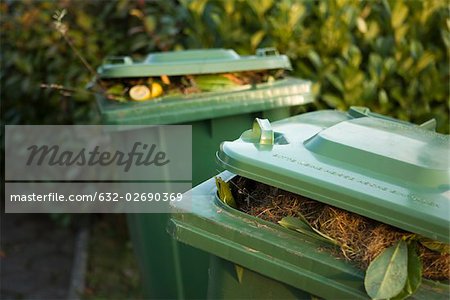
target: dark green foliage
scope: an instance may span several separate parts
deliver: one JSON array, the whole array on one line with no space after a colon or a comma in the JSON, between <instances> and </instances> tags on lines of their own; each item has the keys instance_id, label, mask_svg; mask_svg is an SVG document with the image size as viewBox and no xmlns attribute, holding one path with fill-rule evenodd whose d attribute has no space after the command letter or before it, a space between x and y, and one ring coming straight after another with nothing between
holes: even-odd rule
<instances>
[{"instance_id":1,"label":"dark green foliage","mask_svg":"<svg viewBox=\"0 0 450 300\"><path fill-rule=\"evenodd\" d=\"M314 90L318 99L317 108L331 107L346 109L351 105L364 105L376 112L419 123L434 117L438 120L439 131L448 133L449 97L449 74L450 20L445 1L436 0L412 1L349 1L345 0L323 1L264 0L260 1L183 1L189 12L189 26L185 30L187 45L213 47L228 47L237 49L242 53L253 53L257 47L274 46L292 59L296 75L315 81Z\"/></svg>"},{"instance_id":2,"label":"dark green foliage","mask_svg":"<svg viewBox=\"0 0 450 300\"><path fill-rule=\"evenodd\" d=\"M6 123L54 123L99 122L93 118L95 110L91 95L78 93L69 98L39 88L41 83L57 83L82 89L92 77L52 27L52 15L56 9L66 8L68 13L64 21L69 27L69 36L91 64L96 67L105 55L129 55L140 57L149 52L186 48L221 47L232 48L243 54L253 53L257 47L274 46L291 57L295 70L295 75L313 80L318 108L334 107L342 110L351 105L365 105L373 111L418 123L433 117L437 118L439 131L448 133L449 99L449 78L450 16L444 0L409 1L397 0L363 1L349 0L319 1L270 0L252 1L175 0L169 1L67 1L55 2L1 2L2 68L1 72L3 109Z\"/></svg>"},{"instance_id":3,"label":"dark green foliage","mask_svg":"<svg viewBox=\"0 0 450 300\"><path fill-rule=\"evenodd\" d=\"M127 55L132 53L136 56L144 56L147 52L173 49L178 41L179 29L175 16L177 7L172 0L148 3L141 1L122 1L60 1L56 2L24 1L4 1L0 2L1 22L1 79L2 119L7 124L63 124L99 122L93 96L83 91L87 83L92 79L92 75L83 65L53 26L53 16L56 10L67 9L67 14L63 21L68 27L68 35L72 42L94 68L101 64L102 59L108 55ZM70 95L61 95L58 91L46 90L39 87L43 83L54 83L81 90Z\"/></svg>"}]
</instances>

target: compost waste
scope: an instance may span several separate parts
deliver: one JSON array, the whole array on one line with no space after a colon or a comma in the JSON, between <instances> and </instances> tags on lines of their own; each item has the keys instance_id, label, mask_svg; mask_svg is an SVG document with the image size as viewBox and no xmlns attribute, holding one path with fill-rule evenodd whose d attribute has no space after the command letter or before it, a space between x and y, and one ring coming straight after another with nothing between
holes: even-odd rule
<instances>
[{"instance_id":1,"label":"compost waste","mask_svg":"<svg viewBox=\"0 0 450 300\"><path fill-rule=\"evenodd\" d=\"M101 85L104 90L107 99L121 102L125 102L133 100L138 101L142 100L134 98L130 91L136 86L149 88L149 96L142 99L149 100L163 96L186 95L205 92L211 92L225 90L247 85L253 86L257 84L272 82L281 79L285 77L285 70L280 69L270 70L248 71L232 73L207 74L197 75L169 76L164 75L155 77L127 78L107 79L101 79ZM159 92L152 91L157 88Z\"/></svg>"},{"instance_id":2,"label":"compost waste","mask_svg":"<svg viewBox=\"0 0 450 300\"><path fill-rule=\"evenodd\" d=\"M311 225L316 229L337 241L341 245L340 249L330 248L333 254L355 263L360 268L365 270L371 262L385 249L395 244L403 238L412 236L414 234L354 213L344 210L271 186L243 177L237 176L231 180L230 187L238 209L253 216L275 223L288 216L299 217L304 216ZM419 257L422 261L422 273L423 277L431 280L448 281L450 277L450 254L430 250L419 243L418 248Z\"/></svg>"}]
</instances>

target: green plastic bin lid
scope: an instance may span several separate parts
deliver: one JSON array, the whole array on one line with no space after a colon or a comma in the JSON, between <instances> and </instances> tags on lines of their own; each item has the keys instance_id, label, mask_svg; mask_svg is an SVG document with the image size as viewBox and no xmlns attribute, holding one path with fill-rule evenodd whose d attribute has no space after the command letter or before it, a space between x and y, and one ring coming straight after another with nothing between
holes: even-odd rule
<instances>
[{"instance_id":1,"label":"green plastic bin lid","mask_svg":"<svg viewBox=\"0 0 450 300\"><path fill-rule=\"evenodd\" d=\"M170 76L200 74L206 74L236 72L261 70L280 69L292 69L289 59L286 55L280 55L276 49L272 48L262 48L257 50L256 55L248 56L240 56L234 50L228 49L215 49L189 50L168 52L154 53L149 54L144 61L134 62L129 56L121 57L107 57L97 71L101 78L116 78L145 77L166 75Z\"/></svg>"},{"instance_id":2,"label":"green plastic bin lid","mask_svg":"<svg viewBox=\"0 0 450 300\"><path fill-rule=\"evenodd\" d=\"M439 241L449 243L450 215L450 137L433 131L434 120L425 123L420 126L372 113L367 108L353 107L348 113L328 110L309 113L282 120L271 125L269 121L257 119L252 130L245 131L237 141L223 143L217 155L219 164L234 173L314 199Z\"/></svg>"}]
</instances>

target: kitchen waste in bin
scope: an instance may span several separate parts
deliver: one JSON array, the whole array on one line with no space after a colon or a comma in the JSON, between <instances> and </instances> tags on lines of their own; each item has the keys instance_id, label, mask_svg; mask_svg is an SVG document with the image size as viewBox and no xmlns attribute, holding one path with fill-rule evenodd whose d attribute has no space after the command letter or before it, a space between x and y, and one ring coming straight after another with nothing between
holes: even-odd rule
<instances>
[{"instance_id":1,"label":"kitchen waste in bin","mask_svg":"<svg viewBox=\"0 0 450 300\"><path fill-rule=\"evenodd\" d=\"M255 56L240 56L232 50L226 49L191 50L174 52L156 53L149 54L143 62L135 62L129 57L107 57L98 71L100 75L99 82L105 91L107 99L122 102L133 101L145 101L168 96L174 96L227 90L240 87L249 88L258 84L272 82L285 78L285 69L291 69L290 63L286 56L280 54L273 48L258 49ZM137 88L140 92L136 93Z\"/></svg>"},{"instance_id":2,"label":"kitchen waste in bin","mask_svg":"<svg viewBox=\"0 0 450 300\"><path fill-rule=\"evenodd\" d=\"M164 96L169 96L186 95L205 92L222 91L245 86L249 87L258 84L271 82L285 78L285 70L262 70L260 71L249 71L238 73L227 73L217 74L197 75L149 77L135 78L126 78L102 80L102 85L106 88L107 98L114 101L125 102L130 100L141 101L151 100ZM136 96L132 91L137 87L149 89L146 97Z\"/></svg>"}]
</instances>

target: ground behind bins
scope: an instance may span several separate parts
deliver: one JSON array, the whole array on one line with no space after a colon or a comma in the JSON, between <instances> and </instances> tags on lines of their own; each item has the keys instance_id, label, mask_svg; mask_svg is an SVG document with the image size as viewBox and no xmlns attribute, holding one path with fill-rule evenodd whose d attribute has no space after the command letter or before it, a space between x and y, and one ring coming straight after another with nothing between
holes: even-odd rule
<instances>
[{"instance_id":1,"label":"ground behind bins","mask_svg":"<svg viewBox=\"0 0 450 300\"><path fill-rule=\"evenodd\" d=\"M77 230L75 225L63 226L60 220L55 222L47 214L1 214L0 277L1 281L0 290L0 299L67 299L69 291L73 267L75 240ZM89 228L90 236L87 246L88 257L84 292L80 295L80 299L117 298L142 298L140 279L128 234L124 215L98 215L92 216Z\"/></svg>"}]
</instances>

